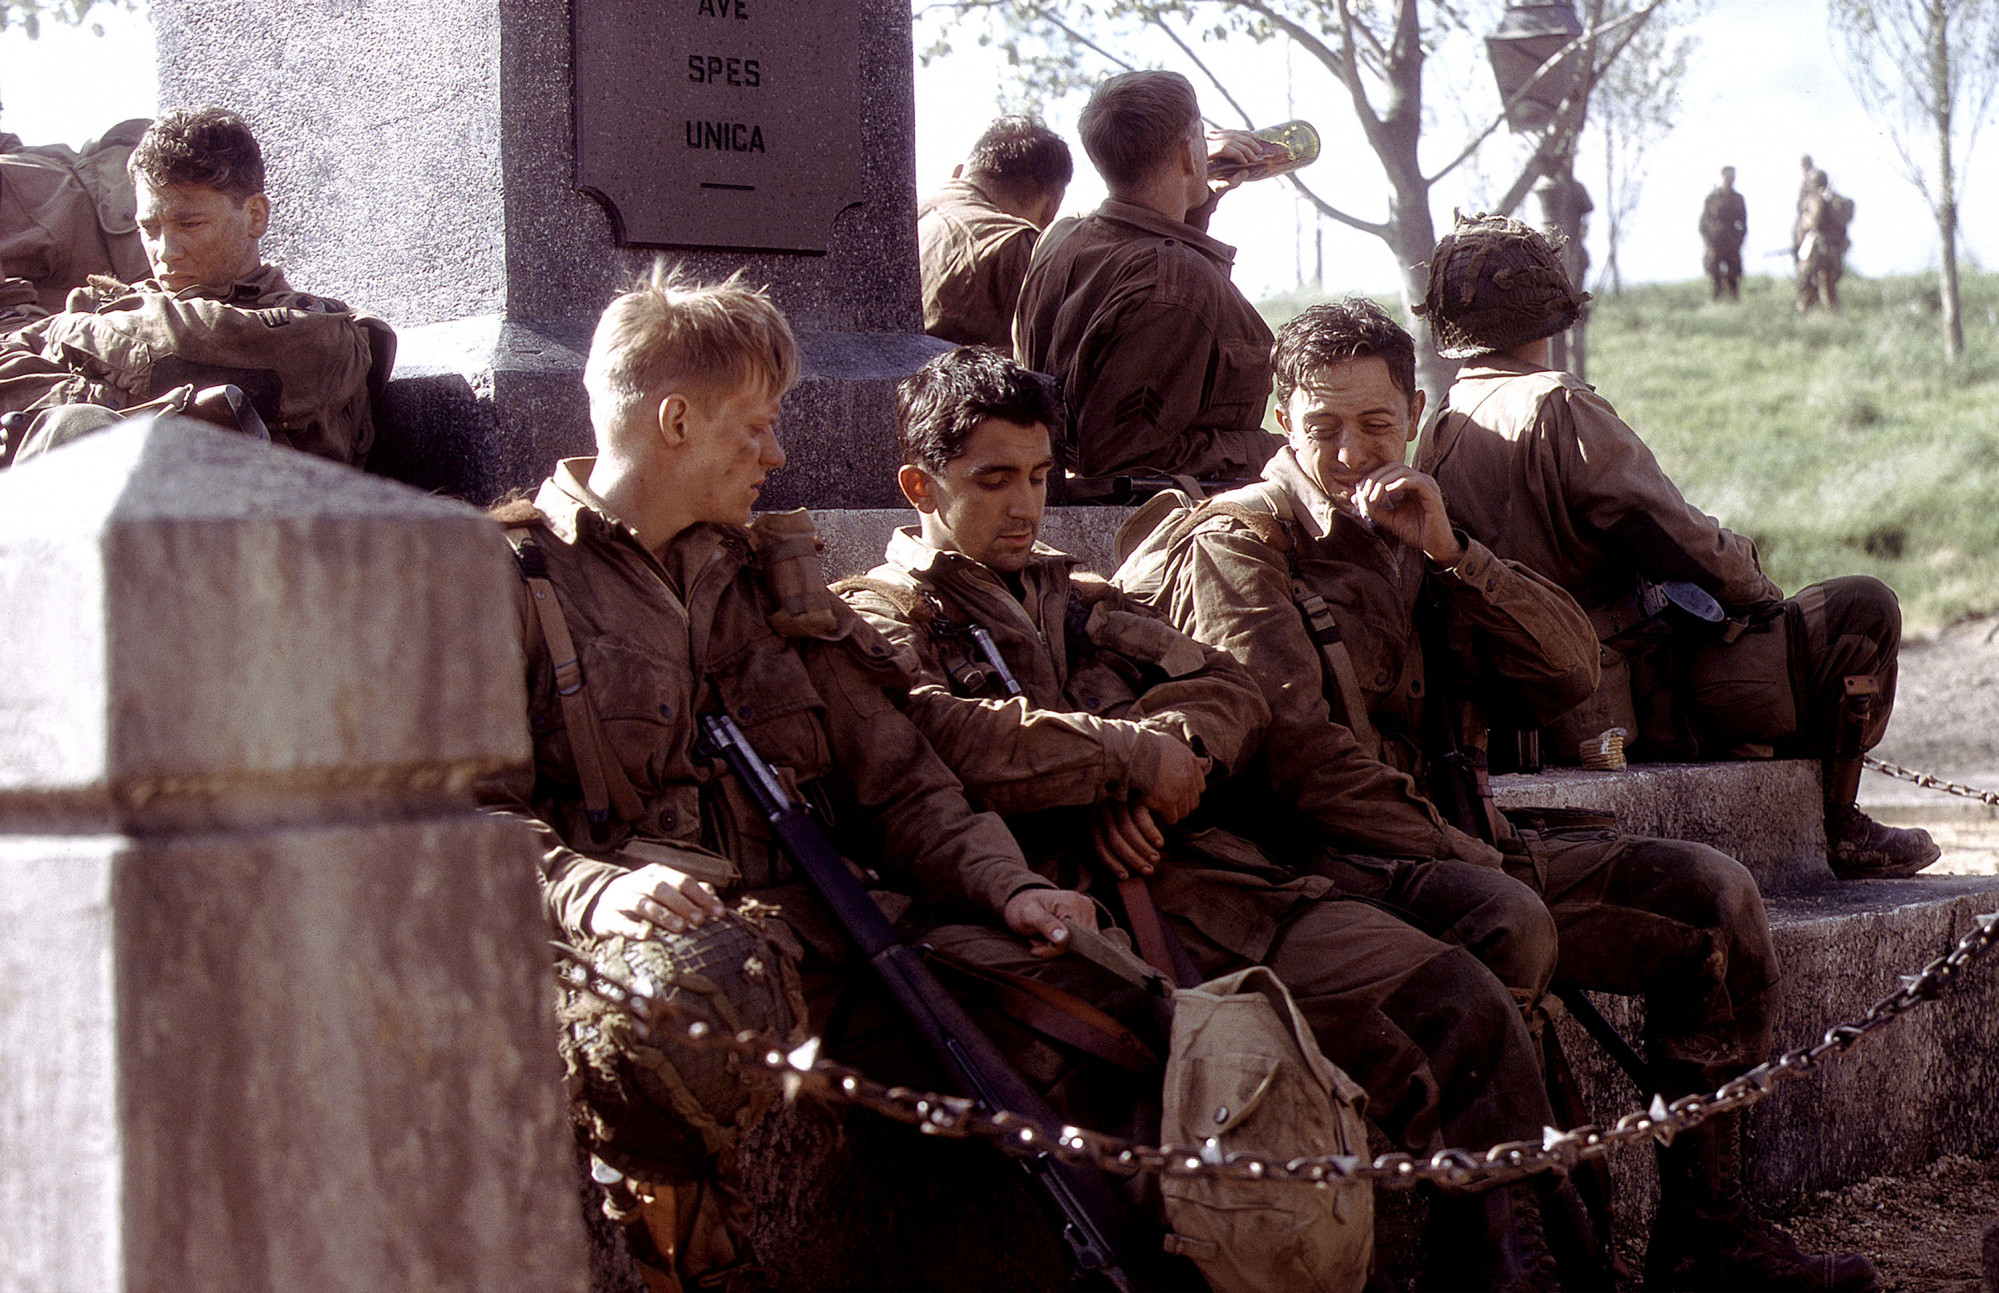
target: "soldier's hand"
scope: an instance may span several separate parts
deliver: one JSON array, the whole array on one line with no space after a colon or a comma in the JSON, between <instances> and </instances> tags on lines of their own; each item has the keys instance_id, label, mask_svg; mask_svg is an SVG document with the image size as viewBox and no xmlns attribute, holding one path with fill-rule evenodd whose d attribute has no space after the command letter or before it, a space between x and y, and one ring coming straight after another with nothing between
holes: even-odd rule
<instances>
[{"instance_id":1,"label":"soldier's hand","mask_svg":"<svg viewBox=\"0 0 1999 1293\"><path fill-rule=\"evenodd\" d=\"M1124 800L1100 800L1093 814L1093 839L1098 857L1115 878L1121 881L1133 874L1151 875L1159 858L1164 836L1147 807Z\"/></svg>"},{"instance_id":2,"label":"soldier's hand","mask_svg":"<svg viewBox=\"0 0 1999 1293\"><path fill-rule=\"evenodd\" d=\"M1068 944L1068 925L1075 924L1093 931L1097 928L1095 906L1087 896L1073 891L1035 888L1022 891L1009 900L1004 910L1003 919L1010 930L1028 939L1031 952L1038 957L1049 958L1062 954Z\"/></svg>"},{"instance_id":3,"label":"soldier's hand","mask_svg":"<svg viewBox=\"0 0 1999 1293\"><path fill-rule=\"evenodd\" d=\"M1160 754L1160 765L1149 786L1139 796L1138 801L1170 824L1184 818L1198 807L1212 760L1196 755L1183 740L1162 733L1157 743Z\"/></svg>"},{"instance_id":4,"label":"soldier's hand","mask_svg":"<svg viewBox=\"0 0 1999 1293\"><path fill-rule=\"evenodd\" d=\"M647 937L655 926L676 933L724 915L727 910L710 885L669 866L655 862L628 872L609 883L599 894L588 920L592 932L601 935L619 934L636 938Z\"/></svg>"},{"instance_id":5,"label":"soldier's hand","mask_svg":"<svg viewBox=\"0 0 1999 1293\"><path fill-rule=\"evenodd\" d=\"M1246 130L1216 129L1206 133L1209 149L1210 189L1217 196L1239 186L1258 172L1254 169L1258 163L1287 161L1291 155L1283 145L1263 139Z\"/></svg>"},{"instance_id":6,"label":"soldier's hand","mask_svg":"<svg viewBox=\"0 0 1999 1293\"><path fill-rule=\"evenodd\" d=\"M1405 465L1392 463L1373 472L1353 487L1351 497L1355 514L1409 546L1416 548L1441 567L1454 567L1463 557L1465 551L1452 531L1440 490L1434 478Z\"/></svg>"}]
</instances>

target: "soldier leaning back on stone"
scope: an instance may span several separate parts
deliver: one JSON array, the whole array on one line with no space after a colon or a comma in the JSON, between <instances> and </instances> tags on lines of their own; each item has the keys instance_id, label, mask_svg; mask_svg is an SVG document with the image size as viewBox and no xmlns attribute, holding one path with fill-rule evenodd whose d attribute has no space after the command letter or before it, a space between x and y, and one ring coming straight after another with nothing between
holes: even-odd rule
<instances>
[{"instance_id":1,"label":"soldier leaning back on stone","mask_svg":"<svg viewBox=\"0 0 1999 1293\"><path fill-rule=\"evenodd\" d=\"M1117 474L1152 472L1212 479L1244 478L1259 469L1278 444L1261 426L1269 387L1269 328L1229 278L1235 249L1206 235L1208 221L1227 186L1209 181L1210 140L1204 133L1194 88L1175 72L1143 71L1112 76L1096 88L1080 119L1081 138L1111 195L1089 216L1059 221L1042 236L1022 289L1013 332L1015 360L1060 381L1070 413L1065 461L1076 477L1067 498L1105 497ZM1222 132L1213 138L1215 159L1243 162L1259 159L1266 144L1243 132Z\"/></svg>"},{"instance_id":2,"label":"soldier leaning back on stone","mask_svg":"<svg viewBox=\"0 0 1999 1293\"><path fill-rule=\"evenodd\" d=\"M1036 240L1055 218L1074 172L1068 145L1039 121L1017 114L996 119L975 143L966 161L954 170L952 179L918 205L918 232L925 332L948 341L1009 348L1016 304Z\"/></svg>"},{"instance_id":3,"label":"soldier leaning back on stone","mask_svg":"<svg viewBox=\"0 0 1999 1293\"><path fill-rule=\"evenodd\" d=\"M25 326L0 342L0 412L34 415L0 450L0 462L24 460L142 410L183 412L237 429L266 431L273 443L356 465L365 457L374 433L369 392L387 380L395 339L385 323L350 312L341 302L294 292L277 267L263 263L258 245L270 218L261 150L242 118L223 109L203 108L165 113L140 139L128 162L136 185L141 240L156 277L130 286L101 276L70 295L66 310ZM247 399L248 410L224 389L233 386Z\"/></svg>"},{"instance_id":4,"label":"soldier leaning back on stone","mask_svg":"<svg viewBox=\"0 0 1999 1293\"><path fill-rule=\"evenodd\" d=\"M909 681L888 644L822 584L811 522L802 511L750 517L763 480L786 460L774 433L780 396L798 379L798 352L787 323L764 295L732 283L706 288L662 270L613 302L598 325L585 370L598 456L564 461L534 497L494 509L521 558L533 770L486 789L487 802L528 818L543 834L542 890L550 922L561 935L692 1002L709 997L719 1019L798 1038L828 1003L813 991L845 954L844 943L776 847L767 821L722 761L696 752L699 716L725 712L805 800L831 808L836 842L864 857L888 885L974 920L999 921L1049 958L1060 951L1070 923L1094 926L1092 904L1033 873L998 818L970 810L957 783L890 697ZM581 1126L598 1154L652 1189L640 1219L685 1282L723 1283L750 1260L735 1181L734 1146L771 1100L725 1057L638 1045L620 1018L579 999L568 1006L565 1046ZM908 899L881 895L886 910L908 908Z\"/></svg>"},{"instance_id":5,"label":"soldier leaning back on stone","mask_svg":"<svg viewBox=\"0 0 1999 1293\"><path fill-rule=\"evenodd\" d=\"M1419 447L1418 462L1442 487L1452 516L1473 537L1561 585L1583 606L1602 645L1602 682L1597 694L1553 726L1546 742L1565 761L1606 729L1625 728L1637 758L1723 757L1745 747L1825 760L1825 827L1833 870L1847 879L1907 875L1935 861L1940 852L1925 831L1882 827L1855 807L1862 752L1880 741L1892 710L1900 629L1897 598L1879 579L1847 576L1815 584L1789 599L1762 573L1753 543L1688 504L1641 440L1589 385L1547 366L1547 337L1569 325L1580 302L1547 238L1516 221L1480 217L1440 242L1432 262L1425 306L1445 357L1470 359ZM1708 623L1669 610L1663 621L1648 606L1647 588L1681 580L1712 596L1725 622ZM1653 631L1676 625L1662 647Z\"/></svg>"},{"instance_id":6,"label":"soldier leaning back on stone","mask_svg":"<svg viewBox=\"0 0 1999 1293\"><path fill-rule=\"evenodd\" d=\"M1076 559L1036 543L1063 405L1051 381L986 350L967 348L934 359L899 391L900 483L920 522L892 537L884 564L840 590L920 665L907 709L975 799L1004 814L1032 863L1056 881L1105 895L1106 903L1157 907L1202 980L1265 963L1286 983L1327 1055L1366 1088L1372 1118L1397 1145L1419 1155L1536 1135L1551 1117L1530 1040L1508 991L1478 959L1368 902L1345 899L1324 876L1279 868L1225 816L1198 812L1204 786L1253 766L1267 710L1257 685L1228 653L1193 641L1103 581L1073 573ZM1503 1187L1474 1198L1437 1201L1438 1237L1459 1275L1520 1264L1538 1187ZM1485 950L1543 988L1552 969L1553 931L1533 896L1516 886L1529 930L1491 929ZM1022 694L1014 697L983 655L974 630L987 632ZM1322 842L1299 837L1291 851L1322 852Z\"/></svg>"},{"instance_id":7,"label":"soldier leaning back on stone","mask_svg":"<svg viewBox=\"0 0 1999 1293\"><path fill-rule=\"evenodd\" d=\"M1494 710L1517 723L1546 717L1587 696L1596 680L1596 638L1575 602L1546 580L1496 555L1450 524L1437 483L1402 462L1424 406L1414 380L1414 341L1369 301L1315 306L1284 326L1275 347L1279 418L1289 440L1257 485L1223 495L1137 551L1119 572L1120 584L1156 583L1156 603L1198 639L1231 649L1263 685L1272 709L1268 788L1240 775L1227 784L1248 796L1239 820L1278 823L1300 816L1337 845L1372 805L1315 795L1316 764L1360 735L1407 793L1449 771L1437 724ZM1712 1088L1768 1056L1779 972L1759 892L1742 866L1703 844L1622 836L1611 826L1516 825L1473 798L1499 847L1491 859L1545 902L1559 935L1556 982L1645 997L1647 1058L1666 1099ZM1874 1271L1862 1256L1813 1257L1755 1214L1743 1196L1739 1114L1714 1119L1660 1150L1661 1204L1648 1249L1648 1287L1715 1290L1873 1288ZM1323 859L1340 891L1425 913L1436 904L1423 887L1443 863L1372 864L1330 852ZM1314 635L1299 603L1310 593L1324 600L1333 630ZM1438 638L1426 661L1418 618L1429 615Z\"/></svg>"}]
</instances>

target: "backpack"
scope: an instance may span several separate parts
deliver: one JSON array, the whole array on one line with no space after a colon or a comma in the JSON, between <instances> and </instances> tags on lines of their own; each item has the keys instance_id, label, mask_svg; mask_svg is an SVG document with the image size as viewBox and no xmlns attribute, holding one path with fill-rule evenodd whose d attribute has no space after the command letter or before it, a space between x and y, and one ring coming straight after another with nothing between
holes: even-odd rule
<instances>
[{"instance_id":1,"label":"backpack","mask_svg":"<svg viewBox=\"0 0 1999 1293\"><path fill-rule=\"evenodd\" d=\"M1289 1156L1339 1155L1366 1161L1365 1092L1325 1058L1285 987L1267 967L1256 966L1175 993L1171 1051L1165 1074L1162 1143L1203 1147L1219 1155L1242 1150ZM1161 1182L1168 1224L1165 1249L1193 1260L1216 1293L1265 1293L1269 1290L1359 1293L1370 1270L1374 1226L1372 1186L1366 1181L1337 1181L1316 1186L1274 1181L1166 1177Z\"/></svg>"},{"instance_id":2,"label":"backpack","mask_svg":"<svg viewBox=\"0 0 1999 1293\"><path fill-rule=\"evenodd\" d=\"M84 286L90 275L108 275L126 283L145 279L151 271L137 230L135 189L126 168L127 158L150 122L138 118L118 125L78 153L61 144L0 151L0 274L33 282L45 310L60 311L68 291Z\"/></svg>"}]
</instances>

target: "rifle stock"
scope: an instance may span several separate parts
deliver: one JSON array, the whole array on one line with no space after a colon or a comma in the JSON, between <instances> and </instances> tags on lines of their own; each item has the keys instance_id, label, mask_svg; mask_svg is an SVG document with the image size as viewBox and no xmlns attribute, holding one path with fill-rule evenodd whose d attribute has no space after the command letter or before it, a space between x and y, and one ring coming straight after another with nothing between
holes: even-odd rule
<instances>
[{"instance_id":1,"label":"rifle stock","mask_svg":"<svg viewBox=\"0 0 1999 1293\"><path fill-rule=\"evenodd\" d=\"M1006 1111L1028 1123L1052 1143L1064 1122L933 975L918 953L903 942L804 806L796 802L726 714L701 718L706 752L724 759L767 816L775 838L915 1026L968 1095L995 1112ZM1142 1221L1098 1171L1040 1154L1017 1160L1059 1221L1076 1266L1123 1293L1163 1285L1164 1263L1156 1239L1147 1244Z\"/></svg>"}]
</instances>

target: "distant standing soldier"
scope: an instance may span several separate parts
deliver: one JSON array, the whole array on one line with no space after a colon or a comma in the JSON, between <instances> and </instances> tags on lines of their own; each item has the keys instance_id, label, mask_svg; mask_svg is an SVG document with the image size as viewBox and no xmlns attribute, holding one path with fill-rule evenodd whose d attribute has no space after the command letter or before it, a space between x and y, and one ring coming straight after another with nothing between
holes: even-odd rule
<instances>
[{"instance_id":1,"label":"distant standing soldier","mask_svg":"<svg viewBox=\"0 0 1999 1293\"><path fill-rule=\"evenodd\" d=\"M1013 314L1035 242L1057 213L1074 170L1070 149L1059 136L1031 117L1012 115L996 119L975 143L966 161L953 169L953 178L919 205L918 220L925 332L948 341L1010 349Z\"/></svg>"},{"instance_id":2,"label":"distant standing soldier","mask_svg":"<svg viewBox=\"0 0 1999 1293\"><path fill-rule=\"evenodd\" d=\"M1704 268L1712 282L1713 299L1739 299L1739 281L1742 273L1741 250L1746 237L1746 205L1742 196L1734 187L1735 167L1726 166L1721 169L1721 182L1706 198L1698 227L1705 247Z\"/></svg>"},{"instance_id":3,"label":"distant standing soldier","mask_svg":"<svg viewBox=\"0 0 1999 1293\"><path fill-rule=\"evenodd\" d=\"M1792 252L1796 259L1803 230L1803 218L1807 203L1816 191L1817 183L1814 177L1818 172L1811 155L1807 153L1801 156L1801 182L1796 207Z\"/></svg>"},{"instance_id":4,"label":"distant standing soldier","mask_svg":"<svg viewBox=\"0 0 1999 1293\"><path fill-rule=\"evenodd\" d=\"M1821 302L1831 311L1839 308L1837 285L1843 275L1844 257L1850 244L1847 230L1856 206L1851 199L1833 191L1824 171L1813 172L1812 189L1802 205L1797 227L1798 259L1798 310L1802 312Z\"/></svg>"}]
</instances>

